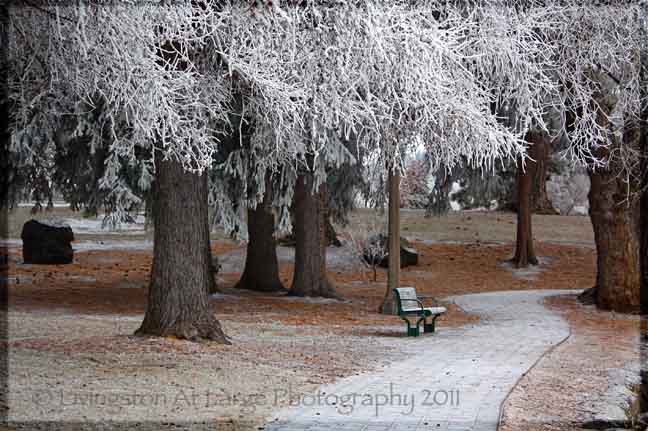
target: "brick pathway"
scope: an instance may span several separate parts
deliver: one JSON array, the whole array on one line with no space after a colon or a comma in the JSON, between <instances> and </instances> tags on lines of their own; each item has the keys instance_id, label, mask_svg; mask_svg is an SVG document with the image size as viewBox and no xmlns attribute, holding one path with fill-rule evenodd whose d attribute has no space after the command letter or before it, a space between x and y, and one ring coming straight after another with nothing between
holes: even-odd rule
<instances>
[{"instance_id":1,"label":"brick pathway","mask_svg":"<svg viewBox=\"0 0 648 431\"><path fill-rule=\"evenodd\" d=\"M425 335L413 340L412 355L388 366L378 372L345 378L334 384L321 387L318 393L296 400L295 407L290 407L277 413L264 429L271 431L403 431L428 430L449 431L472 430L497 430L500 407L507 394L517 381L546 351L569 336L569 325L557 315L547 310L541 303L544 296L573 292L575 291L517 291L466 295L448 298L468 312L483 316L479 324L459 329L445 329L441 324L437 333Z\"/></svg>"}]
</instances>

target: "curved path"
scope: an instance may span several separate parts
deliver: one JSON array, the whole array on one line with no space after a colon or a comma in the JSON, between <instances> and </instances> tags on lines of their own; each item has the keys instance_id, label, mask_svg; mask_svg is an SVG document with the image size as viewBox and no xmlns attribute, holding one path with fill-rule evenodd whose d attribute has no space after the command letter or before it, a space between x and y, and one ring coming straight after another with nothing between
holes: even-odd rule
<instances>
[{"instance_id":1,"label":"curved path","mask_svg":"<svg viewBox=\"0 0 648 431\"><path fill-rule=\"evenodd\" d=\"M294 405L279 412L264 429L274 431L306 430L311 431L393 431L435 430L444 431L477 430L497 430L500 407L515 384L546 352L569 336L569 326L564 320L544 307L542 301L545 296L577 292L560 290L536 290L487 293L466 295L448 298L466 311L480 315L482 319L478 324L458 329L445 329L441 326L437 333L412 339L411 355L376 372L345 378L333 384L321 387L316 395L294 398Z\"/></svg>"}]
</instances>

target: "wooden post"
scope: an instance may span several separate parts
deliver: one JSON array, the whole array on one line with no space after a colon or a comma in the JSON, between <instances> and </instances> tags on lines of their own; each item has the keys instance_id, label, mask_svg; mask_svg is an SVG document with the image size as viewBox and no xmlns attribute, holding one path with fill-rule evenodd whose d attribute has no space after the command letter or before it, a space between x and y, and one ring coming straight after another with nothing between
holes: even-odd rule
<instances>
[{"instance_id":1,"label":"wooden post","mask_svg":"<svg viewBox=\"0 0 648 431\"><path fill-rule=\"evenodd\" d=\"M394 314L396 313L393 295L393 289L399 287L400 281L400 171L390 169L389 176L389 202L388 225L388 250L389 254L388 261L389 266L388 271L388 279L386 293L379 312L385 314Z\"/></svg>"}]
</instances>

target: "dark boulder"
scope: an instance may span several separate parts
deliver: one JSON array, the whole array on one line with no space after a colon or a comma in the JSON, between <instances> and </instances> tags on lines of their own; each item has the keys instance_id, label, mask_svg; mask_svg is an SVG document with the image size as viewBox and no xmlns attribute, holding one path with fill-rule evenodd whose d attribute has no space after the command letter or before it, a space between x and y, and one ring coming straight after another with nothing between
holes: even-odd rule
<instances>
[{"instance_id":1,"label":"dark boulder","mask_svg":"<svg viewBox=\"0 0 648 431\"><path fill-rule=\"evenodd\" d=\"M73 251L71 243L74 239L73 232L70 226L56 221L49 220L45 221L30 220L24 224L21 236L23 243L23 259L25 264L68 264L73 262Z\"/></svg>"},{"instance_id":2,"label":"dark boulder","mask_svg":"<svg viewBox=\"0 0 648 431\"><path fill-rule=\"evenodd\" d=\"M369 239L370 246L364 250L364 260L370 264L375 261L380 260L377 265L384 268L388 268L389 257L388 248L388 239L386 235L380 234ZM400 240L400 264L401 268L409 266L414 266L418 264L418 253L405 238L401 237ZM372 250L376 250L377 248L382 251L378 253L372 253Z\"/></svg>"}]
</instances>

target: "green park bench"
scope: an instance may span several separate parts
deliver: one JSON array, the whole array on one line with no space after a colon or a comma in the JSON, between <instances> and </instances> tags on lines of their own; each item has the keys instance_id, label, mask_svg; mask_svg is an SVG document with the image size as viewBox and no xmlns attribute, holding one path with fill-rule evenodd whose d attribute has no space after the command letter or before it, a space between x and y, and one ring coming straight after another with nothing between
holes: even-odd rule
<instances>
[{"instance_id":1,"label":"green park bench","mask_svg":"<svg viewBox=\"0 0 648 431\"><path fill-rule=\"evenodd\" d=\"M394 289L397 308L397 313L407 324L407 336L419 336L419 326L422 321L424 325L424 333L435 332L435 322L438 317L447 311L445 307L424 307L421 300L425 297L418 297L415 288L411 287L404 287ZM416 323L414 326L411 319L415 319ZM431 322L428 322L427 318L431 318Z\"/></svg>"}]
</instances>

